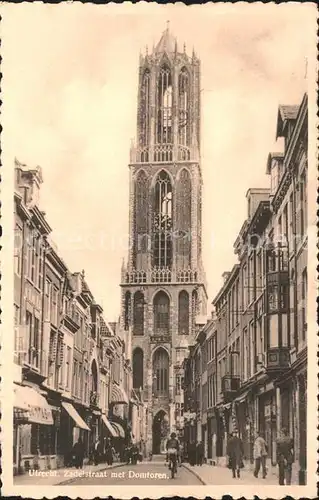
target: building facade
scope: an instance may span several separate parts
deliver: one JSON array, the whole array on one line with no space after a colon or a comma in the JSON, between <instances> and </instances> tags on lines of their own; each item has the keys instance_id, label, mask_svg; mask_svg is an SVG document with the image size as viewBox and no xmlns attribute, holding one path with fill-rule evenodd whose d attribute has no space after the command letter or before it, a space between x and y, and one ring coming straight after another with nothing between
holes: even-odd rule
<instances>
[{"instance_id":1,"label":"building facade","mask_svg":"<svg viewBox=\"0 0 319 500\"><path fill-rule=\"evenodd\" d=\"M85 279L84 271L74 273L70 272L50 237L51 229L44 214L39 208L39 190L43 180L41 168L30 169L16 160L15 168L14 219L15 224L14 285L14 386L15 397L13 417L14 425L13 442L14 474L22 473L30 469L54 469L71 463L73 446L80 436L84 443L86 460L90 460L94 442L99 439L103 448L106 438L110 437L119 453L132 438L131 433L132 424L136 426L142 404L137 394L132 394L132 370L129 358L126 354L124 341L120 336L116 326L107 322L103 316L103 309L96 303ZM137 407L138 411L132 412L131 406Z\"/></svg>"},{"instance_id":2,"label":"building facade","mask_svg":"<svg viewBox=\"0 0 319 500\"><path fill-rule=\"evenodd\" d=\"M247 193L247 217L235 241L234 250L239 260L230 272L224 274L224 284L213 301L216 317L216 336L215 347L209 347L208 360L215 360L215 369L208 368L209 372L217 374L215 384L209 385L208 410L212 403L216 428L216 439L207 445L207 458L210 458L208 451L216 443L216 462L225 463L226 447L229 434L237 429L244 443L245 455L253 464L253 445L257 429L263 433L268 445L270 466L276 464L276 441L282 428L287 428L295 443L295 456L300 485L305 482L306 460L307 335L307 129L307 94L299 106L279 106L277 124L277 137L284 137L284 153L270 153L267 162L267 173L271 179L271 189L250 189ZM200 346L200 335L187 363L196 369L196 354ZM193 379L199 378L195 372Z\"/></svg>"},{"instance_id":3,"label":"building facade","mask_svg":"<svg viewBox=\"0 0 319 500\"><path fill-rule=\"evenodd\" d=\"M167 28L152 53L140 56L138 94L137 143L131 147L130 166L129 232L131 241L127 265L122 269L122 326L127 332L132 331L133 371L134 388L140 390L147 405L147 448L149 452L158 453L163 452L168 433L180 427L183 396L176 393L181 375L179 367L195 332L196 316L206 314L206 290L201 258L201 192L202 178L199 160L200 148L200 63L194 52L190 58L184 50L179 50L176 40Z\"/></svg>"}]
</instances>

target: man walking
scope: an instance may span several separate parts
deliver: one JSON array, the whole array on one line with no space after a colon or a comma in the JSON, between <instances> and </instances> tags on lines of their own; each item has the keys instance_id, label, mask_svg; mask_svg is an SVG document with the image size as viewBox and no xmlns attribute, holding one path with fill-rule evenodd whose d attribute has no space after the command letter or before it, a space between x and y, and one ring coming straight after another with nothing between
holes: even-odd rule
<instances>
[{"instance_id":1,"label":"man walking","mask_svg":"<svg viewBox=\"0 0 319 500\"><path fill-rule=\"evenodd\" d=\"M261 433L257 432L256 434L256 438L254 444L254 454L255 466L254 475L257 479L260 469L261 466L262 468L262 475L263 479L265 479L267 474L266 465L266 458L268 453L267 450L267 445Z\"/></svg>"},{"instance_id":2,"label":"man walking","mask_svg":"<svg viewBox=\"0 0 319 500\"><path fill-rule=\"evenodd\" d=\"M277 440L277 460L279 471L279 485L291 485L292 468L292 464L294 460L294 446L293 439L289 437L289 433L287 429L283 427L282 432L282 437Z\"/></svg>"},{"instance_id":3,"label":"man walking","mask_svg":"<svg viewBox=\"0 0 319 500\"><path fill-rule=\"evenodd\" d=\"M237 474L237 478L240 478L240 468L242 463L244 452L243 448L243 444L241 440L238 435L237 431L230 434L230 438L227 444L227 454L229 458L230 467L232 470L233 478L236 478L236 472Z\"/></svg>"}]
</instances>

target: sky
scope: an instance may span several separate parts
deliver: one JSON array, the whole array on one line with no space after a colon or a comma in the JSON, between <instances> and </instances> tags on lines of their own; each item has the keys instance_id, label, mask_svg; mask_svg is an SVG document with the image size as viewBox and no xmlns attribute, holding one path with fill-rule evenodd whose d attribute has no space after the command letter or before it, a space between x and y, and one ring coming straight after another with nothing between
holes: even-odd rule
<instances>
[{"instance_id":1,"label":"sky","mask_svg":"<svg viewBox=\"0 0 319 500\"><path fill-rule=\"evenodd\" d=\"M266 162L269 151L281 151L283 146L275 140L278 104L299 104L307 87L307 67L314 52L316 21L314 4L258 4L224 4L188 6L147 4L103 5L72 3L49 5L38 3L1 5L2 25L3 156L9 172L13 175L14 157L31 167L41 165L44 181L41 187L40 206L53 230L52 237L71 272L85 270L86 279L97 302L101 304L109 321L116 319L120 312L120 274L122 259L127 257L128 231L128 164L131 138L136 136L137 88L139 52L151 51L153 44L159 40L168 20L181 49L186 42L186 51L191 54L193 46L201 62L202 113L201 136L201 163L204 183L203 204L203 258L207 277L209 304L222 286L222 273L231 269L236 261L232 246L247 215L246 191L251 187L269 187L270 180L266 173Z\"/></svg>"}]
</instances>

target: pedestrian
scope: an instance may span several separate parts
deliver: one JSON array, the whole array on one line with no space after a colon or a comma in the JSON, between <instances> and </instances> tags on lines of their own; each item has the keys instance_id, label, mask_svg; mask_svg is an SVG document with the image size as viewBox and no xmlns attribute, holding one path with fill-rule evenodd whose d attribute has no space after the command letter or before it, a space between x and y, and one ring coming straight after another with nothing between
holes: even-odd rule
<instances>
[{"instance_id":1,"label":"pedestrian","mask_svg":"<svg viewBox=\"0 0 319 500\"><path fill-rule=\"evenodd\" d=\"M113 463L113 451L112 447L111 440L109 437L106 443L106 448L105 452L106 456L106 462L110 467Z\"/></svg>"},{"instance_id":2,"label":"pedestrian","mask_svg":"<svg viewBox=\"0 0 319 500\"><path fill-rule=\"evenodd\" d=\"M84 453L84 446L81 438L81 436L75 444L74 443L73 450L74 462L76 469L81 468L83 467Z\"/></svg>"},{"instance_id":3,"label":"pedestrian","mask_svg":"<svg viewBox=\"0 0 319 500\"><path fill-rule=\"evenodd\" d=\"M292 465L294 461L294 444L293 440L289 435L288 429L284 428L282 430L282 435L277 441L277 462L279 470L279 485L291 485Z\"/></svg>"},{"instance_id":4,"label":"pedestrian","mask_svg":"<svg viewBox=\"0 0 319 500\"><path fill-rule=\"evenodd\" d=\"M227 444L227 453L229 460L229 467L232 470L233 478L236 478L236 472L237 474L237 478L240 478L240 469L242 465L243 458L244 452L243 448L243 444L236 431L230 434L230 438Z\"/></svg>"},{"instance_id":5,"label":"pedestrian","mask_svg":"<svg viewBox=\"0 0 319 500\"><path fill-rule=\"evenodd\" d=\"M255 466L254 475L257 479L260 469L261 466L262 468L262 475L263 479L265 479L267 474L266 465L266 458L268 453L267 446L265 440L261 434L261 433L257 431L256 434L256 438L254 444L254 454Z\"/></svg>"},{"instance_id":6,"label":"pedestrian","mask_svg":"<svg viewBox=\"0 0 319 500\"><path fill-rule=\"evenodd\" d=\"M98 438L97 437L93 447L93 459L94 465L98 465L100 460L100 442Z\"/></svg>"},{"instance_id":7,"label":"pedestrian","mask_svg":"<svg viewBox=\"0 0 319 500\"><path fill-rule=\"evenodd\" d=\"M196 443L192 442L189 445L189 462L191 466L194 466L196 463Z\"/></svg>"},{"instance_id":8,"label":"pedestrian","mask_svg":"<svg viewBox=\"0 0 319 500\"><path fill-rule=\"evenodd\" d=\"M200 466L202 466L203 462L204 448L202 440L197 443L196 450L196 464Z\"/></svg>"}]
</instances>

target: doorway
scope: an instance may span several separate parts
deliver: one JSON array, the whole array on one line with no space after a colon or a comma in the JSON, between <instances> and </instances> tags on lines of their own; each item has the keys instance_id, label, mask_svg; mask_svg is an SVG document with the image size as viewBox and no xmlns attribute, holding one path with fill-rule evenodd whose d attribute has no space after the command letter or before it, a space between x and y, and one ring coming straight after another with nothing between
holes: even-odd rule
<instances>
[{"instance_id":1,"label":"doorway","mask_svg":"<svg viewBox=\"0 0 319 500\"><path fill-rule=\"evenodd\" d=\"M153 420L152 437L152 450L153 454L158 454L165 453L165 445L169 430L168 425L168 416L164 410L160 410L155 416Z\"/></svg>"}]
</instances>

